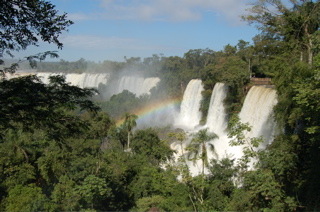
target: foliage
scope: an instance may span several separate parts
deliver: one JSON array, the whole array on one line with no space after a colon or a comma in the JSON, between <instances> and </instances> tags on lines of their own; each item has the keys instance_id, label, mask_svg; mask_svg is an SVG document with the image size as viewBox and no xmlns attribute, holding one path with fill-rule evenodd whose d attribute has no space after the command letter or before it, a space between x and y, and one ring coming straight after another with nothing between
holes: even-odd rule
<instances>
[{"instance_id":1,"label":"foliage","mask_svg":"<svg viewBox=\"0 0 320 212\"><path fill-rule=\"evenodd\" d=\"M280 184L275 180L272 172L267 170L259 170L255 171L251 171L246 173L244 178L243 185L242 189L235 192L231 202L230 202L228 210L252 210L275 211L291 211L296 209L296 204L293 198L285 195L282 189Z\"/></svg>"},{"instance_id":2,"label":"foliage","mask_svg":"<svg viewBox=\"0 0 320 212\"><path fill-rule=\"evenodd\" d=\"M145 130L140 130L136 131L132 140L132 151L137 154L142 155L143 155L148 158L148 161L153 164L158 165L172 158L173 152L164 142L160 140L156 133L157 132L150 128Z\"/></svg>"},{"instance_id":3,"label":"foliage","mask_svg":"<svg viewBox=\"0 0 320 212\"><path fill-rule=\"evenodd\" d=\"M74 190L75 193L80 195L81 197L80 202L82 199L85 203L84 204L85 209L90 209L99 208L99 206L98 206L107 196L111 195L111 190L108 186L106 180L95 176L96 175L88 175L81 184L75 187Z\"/></svg>"},{"instance_id":4,"label":"foliage","mask_svg":"<svg viewBox=\"0 0 320 212\"><path fill-rule=\"evenodd\" d=\"M11 189L5 202L6 207L5 208L6 211L44 211L42 210L49 211L54 211L57 209L56 205L51 202L50 201L42 192L40 188L33 184L32 184L24 186L20 185L16 185L13 189Z\"/></svg>"},{"instance_id":5,"label":"foliage","mask_svg":"<svg viewBox=\"0 0 320 212\"><path fill-rule=\"evenodd\" d=\"M309 63L310 67L313 62L314 51L313 53L314 36L311 36L319 29L319 1L301 1L291 0L289 5L281 1L258 0L252 3L252 6L249 10L250 14L242 18L250 23L257 23L257 27L262 31L262 35L270 37L276 40L285 40L288 49L295 51L296 49L300 53L301 59ZM305 60L303 54L307 55ZM288 6L292 6L292 9Z\"/></svg>"},{"instance_id":6,"label":"foliage","mask_svg":"<svg viewBox=\"0 0 320 212\"><path fill-rule=\"evenodd\" d=\"M159 208L159 204L161 204L165 199L165 198L159 195L157 195L150 197L146 197L142 198L137 201L137 209L134 210L137 211L147 211L152 208L156 208L158 212L159 211L165 211L165 210Z\"/></svg>"},{"instance_id":7,"label":"foliage","mask_svg":"<svg viewBox=\"0 0 320 212\"><path fill-rule=\"evenodd\" d=\"M233 194L236 190L235 180L237 176L239 169L234 165L234 160L227 158L223 158L219 160L212 159L210 163L209 169L208 180L208 187L206 188L207 196L206 200L208 205L215 210L220 211L226 211L227 206L230 202Z\"/></svg>"},{"instance_id":8,"label":"foliage","mask_svg":"<svg viewBox=\"0 0 320 212\"><path fill-rule=\"evenodd\" d=\"M10 80L5 80L0 82L0 103L1 107L0 114L0 135L8 128L15 129L17 124L25 130L32 130L33 127L38 128L48 128L48 135L53 138L60 138L69 133L75 133L79 131L79 129L85 127L85 123L81 122L78 118L67 113L76 109L83 110L89 110L94 112L100 109L95 104L87 99L95 93L95 90L91 89L82 89L75 86L71 86L67 84L62 76L51 76L48 86L41 82L39 78L34 75L18 78L14 78ZM64 133L57 133L57 129L64 127Z\"/></svg>"},{"instance_id":9,"label":"foliage","mask_svg":"<svg viewBox=\"0 0 320 212\"><path fill-rule=\"evenodd\" d=\"M146 96L135 97L137 96L131 92L127 90L123 90L121 93L113 95L108 101L102 102L98 102L98 103L102 110L109 114L112 118L117 120L121 119L123 115L127 112L132 112L137 110L137 109L142 107L148 103L149 98L146 94Z\"/></svg>"},{"instance_id":10,"label":"foliage","mask_svg":"<svg viewBox=\"0 0 320 212\"><path fill-rule=\"evenodd\" d=\"M172 132L168 133L168 137L177 139L179 141L181 149L181 155L184 155L184 149L183 144L187 137L187 133L186 132L182 130L183 131L177 132Z\"/></svg>"},{"instance_id":11,"label":"foliage","mask_svg":"<svg viewBox=\"0 0 320 212\"><path fill-rule=\"evenodd\" d=\"M215 146L211 143L209 143L213 140L218 138L218 136L214 133L208 131L208 128L207 128L199 130L195 135L194 134L190 144L186 149L188 152L188 159L193 161L195 162L200 159L202 162L202 175L204 175L205 167L209 166L208 165L208 147L210 151L215 152L214 147Z\"/></svg>"},{"instance_id":12,"label":"foliage","mask_svg":"<svg viewBox=\"0 0 320 212\"><path fill-rule=\"evenodd\" d=\"M63 72L78 73L82 73L86 71L89 67L90 61L86 61L84 58L80 58L79 60L72 62L66 61L62 59L58 62L44 62L37 64L37 71L42 72Z\"/></svg>"},{"instance_id":13,"label":"foliage","mask_svg":"<svg viewBox=\"0 0 320 212\"><path fill-rule=\"evenodd\" d=\"M58 16L58 10L55 10L55 6L48 2L35 0L31 1L12 1L4 1L1 8L1 14L3 14L6 19L2 19L3 23L1 24L2 34L1 57L3 56L4 51L12 51L25 50L30 45L37 45L39 37L43 41L56 44L60 49L63 45L58 39L59 36L72 22L66 19L67 17L66 13Z\"/></svg>"},{"instance_id":14,"label":"foliage","mask_svg":"<svg viewBox=\"0 0 320 212\"><path fill-rule=\"evenodd\" d=\"M13 51L25 50L29 46L38 46L40 41L56 44L60 50L63 46L59 39L62 32L67 30L67 29L73 22L67 19L67 14L65 13L59 15L54 5L49 2L41 0L34 0L30 1L24 0L4 0L0 10L2 15L0 27L1 29L0 56L0 65L4 65L4 61L1 59L6 55L13 57ZM56 57L55 52L47 52L26 58L30 63L32 67L35 63L35 59L43 60L48 55ZM5 69L0 70L2 76L6 72L14 72L18 65L18 63L14 63L12 66Z\"/></svg>"},{"instance_id":15,"label":"foliage","mask_svg":"<svg viewBox=\"0 0 320 212\"><path fill-rule=\"evenodd\" d=\"M135 128L137 124L136 121L137 118L138 120L138 116L134 114L131 114L127 112L124 115L123 113L122 119L124 119L124 121L122 125L123 128L126 129L128 135L127 144L127 148L130 149L130 139L133 128Z\"/></svg>"}]
</instances>

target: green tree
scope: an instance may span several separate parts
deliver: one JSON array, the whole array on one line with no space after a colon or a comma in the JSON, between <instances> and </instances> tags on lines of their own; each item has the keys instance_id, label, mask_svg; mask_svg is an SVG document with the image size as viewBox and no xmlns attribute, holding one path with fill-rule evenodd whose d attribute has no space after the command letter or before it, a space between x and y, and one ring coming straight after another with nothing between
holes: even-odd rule
<instances>
[{"instance_id":1,"label":"green tree","mask_svg":"<svg viewBox=\"0 0 320 212\"><path fill-rule=\"evenodd\" d=\"M75 192L75 186L77 185L75 181L71 180L68 176L64 175L59 178L59 180L55 185L52 192L50 198L51 196L52 201L58 205L58 210L61 211L71 211L75 210L79 211L80 209L80 204L79 199L80 201L81 195L77 193L79 192Z\"/></svg>"},{"instance_id":2,"label":"green tree","mask_svg":"<svg viewBox=\"0 0 320 212\"><path fill-rule=\"evenodd\" d=\"M290 123L290 128L293 135L288 134L287 137L295 146L291 147L295 150L292 154L298 157L297 165L289 171L294 171L298 166L300 174L295 180L299 179L304 183L296 184L296 188L298 188L299 200L303 201L307 208L307 210L319 210L320 206L319 201L320 196L319 191L320 186L316 178L319 174L319 164L315 161L319 161L319 144L320 132L319 111L320 107L318 99L319 95L320 85L319 81L320 71L319 55L315 57L314 64L314 69L310 77L306 77L304 78L300 77L294 81L293 88L292 105L292 109L289 114L288 122Z\"/></svg>"},{"instance_id":3,"label":"green tree","mask_svg":"<svg viewBox=\"0 0 320 212\"><path fill-rule=\"evenodd\" d=\"M59 11L55 9L54 5L47 1L41 0L3 0L0 12L2 15L0 22L1 35L0 50L0 65L4 65L3 57L6 55L13 57L13 51L19 51L24 50L29 46L38 46L40 41L41 40L48 43L52 43L56 45L61 49L64 45L59 41L59 37L73 22L67 19L67 14L65 13L58 15ZM27 57L33 66L36 58L42 60L48 55L55 56L58 56L53 52L45 52L45 53ZM8 72L13 72L17 66L17 62L13 66L0 70L1 74Z\"/></svg>"},{"instance_id":4,"label":"green tree","mask_svg":"<svg viewBox=\"0 0 320 212\"><path fill-rule=\"evenodd\" d=\"M184 152L184 149L183 144L187 137L187 133L186 132L182 130L183 131L177 132L172 132L168 133L168 136L171 137L175 138L179 141L181 149L181 153L183 156Z\"/></svg>"},{"instance_id":5,"label":"green tree","mask_svg":"<svg viewBox=\"0 0 320 212\"><path fill-rule=\"evenodd\" d=\"M286 195L283 189L281 184L275 180L274 175L270 170L258 170L246 172L244 177L243 184L242 188L236 190L233 194L230 202L226 209L226 210L231 211L282 211L292 211L296 210L296 203L292 197Z\"/></svg>"},{"instance_id":6,"label":"green tree","mask_svg":"<svg viewBox=\"0 0 320 212\"><path fill-rule=\"evenodd\" d=\"M210 151L214 152L214 145L209 141L211 141L218 138L218 136L214 133L212 133L208 132L208 127L204 129L200 130L194 135L192 140L190 144L186 149L188 152L188 159L192 160L195 162L200 159L202 162L202 175L204 175L205 167L208 167L209 163L208 152L208 146Z\"/></svg>"},{"instance_id":7,"label":"green tree","mask_svg":"<svg viewBox=\"0 0 320 212\"><path fill-rule=\"evenodd\" d=\"M133 128L136 127L136 121L138 118L138 116L134 114L131 114L127 112L125 114L124 113L122 117L124 120L123 126L127 131L127 148L130 149L130 138L132 131Z\"/></svg>"},{"instance_id":8,"label":"green tree","mask_svg":"<svg viewBox=\"0 0 320 212\"><path fill-rule=\"evenodd\" d=\"M228 137L232 140L228 141L231 146L243 146L243 151L244 155L243 156L240 160L240 168L245 171L248 167L250 162L252 162L256 163L258 161L253 161L252 159L258 160L258 152L256 148L258 147L260 143L263 143L263 138L261 137L256 138L256 137L252 138L247 136L246 134L251 131L251 126L250 128L249 123L241 123L238 115L235 115L230 118L228 129L229 127Z\"/></svg>"},{"instance_id":9,"label":"green tree","mask_svg":"<svg viewBox=\"0 0 320 212\"><path fill-rule=\"evenodd\" d=\"M168 145L167 145L162 141L159 138L156 131L150 128L149 128L145 130L138 130L135 134L132 141L132 151L137 154L142 155L147 158L148 161L155 165L158 165L171 159L173 154L173 152Z\"/></svg>"},{"instance_id":10,"label":"green tree","mask_svg":"<svg viewBox=\"0 0 320 212\"><path fill-rule=\"evenodd\" d=\"M237 47L236 46L232 46L229 44L225 46L224 45L224 50L223 50L227 57L230 56L235 55L237 51Z\"/></svg>"},{"instance_id":11,"label":"green tree","mask_svg":"<svg viewBox=\"0 0 320 212\"><path fill-rule=\"evenodd\" d=\"M87 136L89 138L96 139L100 139L102 143L107 136L108 134L108 130L115 124L114 122L106 112L99 111L99 112L95 114L89 112L82 114L82 118L83 120L87 120L90 124L90 128L89 133Z\"/></svg>"},{"instance_id":12,"label":"green tree","mask_svg":"<svg viewBox=\"0 0 320 212\"><path fill-rule=\"evenodd\" d=\"M287 172L293 167L295 162L294 155L289 156L286 152L290 149L284 144L280 144L285 146L286 150L277 150L271 149L267 151L263 151L256 149L263 140L261 137L253 137L253 138L246 136L246 132L250 132L251 128L248 123L241 123L238 116L232 116L229 125L229 131L228 135L231 139L230 146L239 145L243 147L243 157L239 160L237 169L238 171L236 178L241 185L240 189L237 189L232 193L231 198L226 210L235 210L244 211L248 210L283 211L291 211L296 209L297 205L294 198L286 192L286 186L282 183L286 181L278 178L283 175L287 176ZM284 163L277 163L273 160L283 160L286 159L290 159ZM278 173L274 171L279 171Z\"/></svg>"},{"instance_id":13,"label":"green tree","mask_svg":"<svg viewBox=\"0 0 320 212\"><path fill-rule=\"evenodd\" d=\"M161 205L161 203L165 201L165 198L159 195L155 195L151 197L144 197L138 200L137 201L137 211L147 211L151 210L160 211L165 211L163 208L159 209L159 205Z\"/></svg>"},{"instance_id":14,"label":"green tree","mask_svg":"<svg viewBox=\"0 0 320 212\"><path fill-rule=\"evenodd\" d=\"M15 129L17 123L22 125L23 130L31 130L34 128L39 128L46 129L48 134L53 138L62 138L65 134L79 132L80 129L86 127L85 123L81 121L78 117L71 114L75 109L84 110L95 112L100 109L91 101L87 99L97 92L93 89L82 89L78 87L67 84L62 76L51 76L49 85L42 83L40 79L34 75L25 77L15 78L8 80L0 81L0 103L1 107L0 112L0 135L3 134L6 129L10 128ZM64 128L65 131L60 130Z\"/></svg>"},{"instance_id":15,"label":"green tree","mask_svg":"<svg viewBox=\"0 0 320 212\"><path fill-rule=\"evenodd\" d=\"M319 10L320 1L310 1L312 0L303 1L291 0L289 5L280 0L275 1L267 0L258 0L253 2L251 8L249 8L249 15L243 16L243 19L251 23L257 23L257 27L261 30L263 35L271 37L274 39L287 42L289 48L291 44L291 50L297 50L302 61L304 52L307 54L307 63L311 66L313 61L314 45L317 37L315 33L318 31L320 23L319 19L320 15Z\"/></svg>"},{"instance_id":16,"label":"green tree","mask_svg":"<svg viewBox=\"0 0 320 212\"><path fill-rule=\"evenodd\" d=\"M137 207L132 208L131 210L138 211L148 208L156 207L164 211L190 211L191 209L188 198L187 187L186 185L178 181L177 176L169 169L165 170L160 168L156 166L149 166L144 164L139 171L130 185L130 191L133 193Z\"/></svg>"},{"instance_id":17,"label":"green tree","mask_svg":"<svg viewBox=\"0 0 320 212\"><path fill-rule=\"evenodd\" d=\"M254 53L254 47L248 44L250 43L240 39L237 45L237 50L238 50L236 54L240 56L244 61L248 63L248 70L249 76L251 79L252 75L252 68Z\"/></svg>"},{"instance_id":18,"label":"green tree","mask_svg":"<svg viewBox=\"0 0 320 212\"><path fill-rule=\"evenodd\" d=\"M45 199L50 195L55 183L59 178L67 173L74 179L78 180L92 171L96 172L97 166L96 149L99 149L100 140L93 140L97 143L94 146L91 139L85 140L89 134L87 130L91 127L89 121L83 120L75 110L79 113L86 109L96 112L99 108L87 98L95 93L94 90L87 89L83 89L67 84L62 76L52 77L50 84L44 84L35 76L28 76L26 77L0 81L1 110L0 129L1 136L0 141L1 156L0 163L1 170L0 175L1 198L4 204L8 199L5 198L14 190L16 185L25 186L36 183L38 190L48 195ZM88 151L89 147L85 147L81 146L84 141L95 151ZM97 131L104 129L97 129L96 134L101 135L103 133ZM40 207L33 210L48 210ZM82 148L78 153L75 147ZM14 207L16 203L12 203L10 207ZM77 174L72 172L76 170Z\"/></svg>"},{"instance_id":19,"label":"green tree","mask_svg":"<svg viewBox=\"0 0 320 212\"><path fill-rule=\"evenodd\" d=\"M5 211L55 211L57 208L57 206L47 198L45 194L43 194L41 188L36 186L35 184L31 184L24 186L20 185L16 185L13 189L11 189L7 197L4 202L5 207Z\"/></svg>"},{"instance_id":20,"label":"green tree","mask_svg":"<svg viewBox=\"0 0 320 212\"><path fill-rule=\"evenodd\" d=\"M235 159L223 158L220 160L212 159L208 168L209 171L207 179L206 196L205 200L212 211L212 209L219 211L226 211L226 207L229 203L232 196L236 189L235 179L237 178L238 172L238 168L235 163Z\"/></svg>"},{"instance_id":21,"label":"green tree","mask_svg":"<svg viewBox=\"0 0 320 212\"><path fill-rule=\"evenodd\" d=\"M100 178L94 175L88 175L81 183L81 185L76 186L74 190L75 193L80 195L82 200L84 201L83 205L83 209L87 210L90 209L97 209L104 210L103 206L100 206L104 199L107 199L111 194L111 190L108 186L108 184L105 179Z\"/></svg>"},{"instance_id":22,"label":"green tree","mask_svg":"<svg viewBox=\"0 0 320 212\"><path fill-rule=\"evenodd\" d=\"M184 69L183 67L183 63L184 59L180 57L176 56L172 56L164 59L163 65L159 77L161 77L161 81L159 83L158 88L152 95L156 96L158 99L167 98L168 96L173 97L177 97L182 96L189 79L185 80L180 74Z\"/></svg>"},{"instance_id":23,"label":"green tree","mask_svg":"<svg viewBox=\"0 0 320 212\"><path fill-rule=\"evenodd\" d=\"M136 110L140 107L142 107L144 102L145 102L143 98L139 98L133 93L127 90L123 90L121 93L111 96L110 100L105 102L99 102L99 106L101 107L103 111L107 112L113 118L117 120L122 118L121 117L127 112L128 112Z\"/></svg>"}]
</instances>

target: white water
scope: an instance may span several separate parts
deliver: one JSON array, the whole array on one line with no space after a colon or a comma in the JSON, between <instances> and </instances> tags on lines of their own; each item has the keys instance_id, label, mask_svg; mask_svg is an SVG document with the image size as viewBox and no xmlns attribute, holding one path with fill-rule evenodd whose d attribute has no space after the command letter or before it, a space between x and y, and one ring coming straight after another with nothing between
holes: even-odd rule
<instances>
[{"instance_id":1,"label":"white water","mask_svg":"<svg viewBox=\"0 0 320 212\"><path fill-rule=\"evenodd\" d=\"M273 108L277 102L277 98L276 91L270 88L266 88L261 86L253 86L248 93L246 97L242 108L239 114L240 122L244 123L248 123L252 130L246 134L246 138L261 137L266 141L260 145L258 149L263 149L272 142L276 133L276 124L273 117ZM231 139L228 136L226 131L227 125L227 115L224 108L223 101L227 93L227 87L222 83L217 83L214 88L211 98L207 121L206 125L202 128L209 128L209 131L217 134L219 138L209 142L215 146L215 154L210 152L209 157L210 159L214 158L219 159L226 157L237 159L240 159L243 155L243 146L230 146L229 143ZM192 174L197 176L201 171L201 161L197 161L195 165L188 161L188 165ZM183 100L182 105L184 105L186 101L191 101L192 96L187 89L184 95L189 97ZM194 127L192 129L184 128L188 132L195 132L195 128L194 121L190 120L189 125ZM181 107L181 114L186 114L186 116L192 112L185 109L190 107L185 108ZM173 143L172 147L180 152L180 145L177 143ZM199 112L199 107L193 106L193 112ZM183 146L186 147L190 141L190 137ZM188 121L188 117L183 120ZM195 84L195 81L191 81L192 83ZM187 110L184 113L183 110ZM179 158L179 155L175 156Z\"/></svg>"},{"instance_id":2,"label":"white water","mask_svg":"<svg viewBox=\"0 0 320 212\"><path fill-rule=\"evenodd\" d=\"M66 82L70 83L71 85L78 86L82 88L99 88L99 85L108 85L107 90L102 90L104 96L111 97L112 95L121 93L123 90L127 90L133 93L138 97L144 94L150 94L150 90L156 86L160 82L160 78L155 77L147 78L135 76L123 76L117 80L110 79L110 74L104 73L105 74L84 73L80 74L72 73L62 73L40 72L33 72L27 73L19 72L9 78L20 76L31 74L35 74L40 77L45 84L49 84L49 76L60 75L64 75L66 79Z\"/></svg>"},{"instance_id":3,"label":"white water","mask_svg":"<svg viewBox=\"0 0 320 212\"><path fill-rule=\"evenodd\" d=\"M208 127L210 132L214 132L215 133L219 136L224 134L227 127L227 114L225 110L224 104L223 102L227 94L228 88L225 84L221 83L216 83L212 92L207 118L206 127Z\"/></svg>"},{"instance_id":4,"label":"white water","mask_svg":"<svg viewBox=\"0 0 320 212\"><path fill-rule=\"evenodd\" d=\"M218 138L210 142L210 143L214 145L215 149L215 153L209 152L209 158L221 159L225 157L232 157L234 156L239 159L242 155L242 148L237 147L233 147L229 145L229 139L226 131L228 123L227 115L224 104L224 100L228 92L228 88L225 84L221 83L216 83L211 95L209 110L208 109L207 121L205 127L209 129L209 132L217 134Z\"/></svg>"},{"instance_id":5,"label":"white water","mask_svg":"<svg viewBox=\"0 0 320 212\"><path fill-rule=\"evenodd\" d=\"M114 85L114 87L110 93L110 95L112 95L120 93L124 90L127 90L135 94L136 94L137 97L144 94L150 94L150 90L157 85L160 80L160 79L156 77L149 78L130 76L122 76Z\"/></svg>"},{"instance_id":6,"label":"white water","mask_svg":"<svg viewBox=\"0 0 320 212\"><path fill-rule=\"evenodd\" d=\"M63 73L53 73L43 72L39 72L35 74L43 79L42 80L42 81L47 84L49 83L49 76L60 75L64 75L66 78L66 82L68 82L72 85L81 87L82 88L88 87L89 88L98 88L98 87L100 83L106 85L108 81L110 75L108 74L90 74L84 73L80 74L70 73L67 74Z\"/></svg>"},{"instance_id":7,"label":"white water","mask_svg":"<svg viewBox=\"0 0 320 212\"><path fill-rule=\"evenodd\" d=\"M201 92L203 91L202 81L197 79L192 79L188 84L186 89L184 93L183 99L181 104L180 113L177 118L175 122L175 126L180 127L184 129L191 130L198 126L201 119L201 112L199 111L200 105L202 98Z\"/></svg>"},{"instance_id":8,"label":"white water","mask_svg":"<svg viewBox=\"0 0 320 212\"><path fill-rule=\"evenodd\" d=\"M272 142L276 133L276 123L273 117L273 108L277 102L277 98L276 91L273 89L260 86L253 86L249 91L246 97L242 108L239 114L240 122L243 123L248 123L251 128L251 131L245 134L246 138L256 138L262 136L264 143L260 144L259 149L263 149ZM222 131L217 131L218 136L219 134L219 139L212 141L212 144L214 144L219 160L225 157L229 157L237 159L241 158L243 155L243 146L229 146L230 139L228 137L226 132L220 133Z\"/></svg>"},{"instance_id":9,"label":"white water","mask_svg":"<svg viewBox=\"0 0 320 212\"><path fill-rule=\"evenodd\" d=\"M260 147L264 147L272 142L276 131L276 124L273 117L273 108L277 103L277 97L276 92L274 89L257 86L253 86L249 91L244 102L242 109L239 115L241 123L249 123L252 130L245 135L250 138L254 137L258 137L262 136L265 141Z\"/></svg>"}]
</instances>

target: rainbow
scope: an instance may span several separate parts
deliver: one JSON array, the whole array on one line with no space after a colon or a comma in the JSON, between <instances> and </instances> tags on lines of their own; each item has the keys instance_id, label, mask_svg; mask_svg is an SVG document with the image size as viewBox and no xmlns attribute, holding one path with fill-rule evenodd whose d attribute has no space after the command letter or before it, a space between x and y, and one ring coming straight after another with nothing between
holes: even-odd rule
<instances>
[{"instance_id":1,"label":"rainbow","mask_svg":"<svg viewBox=\"0 0 320 212\"><path fill-rule=\"evenodd\" d=\"M150 103L144 107L130 112L132 114L136 114L138 117L138 119L142 119L152 115L153 114L163 111L170 107L174 106L178 106L180 105L182 100L179 98L170 98L172 99L168 99L154 102ZM116 121L116 126L119 127L124 121L124 119L120 119Z\"/></svg>"}]
</instances>

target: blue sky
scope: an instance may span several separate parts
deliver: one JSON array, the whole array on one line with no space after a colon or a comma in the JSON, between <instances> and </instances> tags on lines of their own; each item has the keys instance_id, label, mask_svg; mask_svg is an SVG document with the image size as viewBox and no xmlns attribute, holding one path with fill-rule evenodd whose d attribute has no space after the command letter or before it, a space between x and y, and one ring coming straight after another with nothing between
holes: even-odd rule
<instances>
[{"instance_id":1,"label":"blue sky","mask_svg":"<svg viewBox=\"0 0 320 212\"><path fill-rule=\"evenodd\" d=\"M65 47L57 52L61 55L58 60L62 59L72 61L82 58L98 62L106 60L120 61L124 61L124 56L129 57L139 57L143 58L152 56L152 54L164 54L164 56L181 56L191 49L203 49L208 48L217 51L222 50L226 44L236 45L240 39L251 42L253 37L259 32L252 26L248 26L247 23L241 21L240 15L245 14L245 10L248 6L248 0L51 0L52 4L56 5L57 10L68 13L68 17L75 23L60 38ZM52 50L57 50L55 46L42 43L39 48L31 48L23 54L32 54L43 51Z\"/></svg>"}]
</instances>

